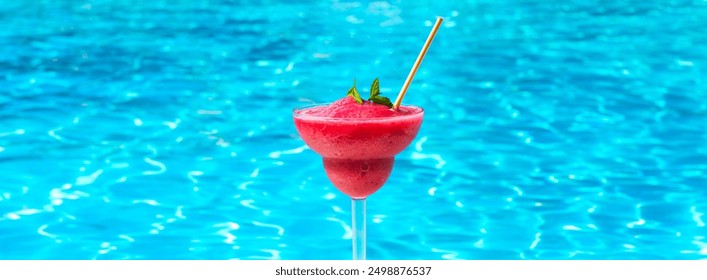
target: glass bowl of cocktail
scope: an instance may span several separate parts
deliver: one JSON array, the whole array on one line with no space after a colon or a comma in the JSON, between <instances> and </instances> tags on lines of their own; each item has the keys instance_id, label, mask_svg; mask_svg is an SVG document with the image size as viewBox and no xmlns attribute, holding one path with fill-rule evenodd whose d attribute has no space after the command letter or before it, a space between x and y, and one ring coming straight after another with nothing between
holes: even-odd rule
<instances>
[{"instance_id":1,"label":"glass bowl of cocktail","mask_svg":"<svg viewBox=\"0 0 707 280\"><path fill-rule=\"evenodd\" d=\"M416 137L423 120L424 111L421 107L401 105L402 99L442 20L438 18L395 103L380 95L378 78L373 81L368 100L363 101L356 88L356 81L345 97L332 103L298 108L293 111L293 115L295 126L300 136L309 147L323 158L323 166L327 176L334 186L352 199L353 260L362 260L366 259L365 212L366 198L381 188L388 179L392 171L396 156L411 144Z\"/></svg>"}]
</instances>

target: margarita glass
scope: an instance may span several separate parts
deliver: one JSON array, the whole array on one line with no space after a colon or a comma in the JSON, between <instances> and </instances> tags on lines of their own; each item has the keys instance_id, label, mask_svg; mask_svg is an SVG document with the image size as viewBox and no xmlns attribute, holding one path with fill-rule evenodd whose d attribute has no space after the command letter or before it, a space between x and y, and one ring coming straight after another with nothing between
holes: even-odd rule
<instances>
[{"instance_id":1,"label":"margarita glass","mask_svg":"<svg viewBox=\"0 0 707 280\"><path fill-rule=\"evenodd\" d=\"M436 21L405 82L394 103L380 95L377 77L372 85L369 100L365 102L356 91L356 82L344 98L330 104L294 109L293 116L295 125L300 136L311 149L323 158L323 166L330 181L342 192L352 198L353 260L366 260L365 211L366 198L381 188L391 174L396 155L403 151L415 138L422 123L424 112L422 108L414 106L402 106L401 103L411 82L443 20L440 16Z\"/></svg>"},{"instance_id":2,"label":"margarita glass","mask_svg":"<svg viewBox=\"0 0 707 280\"><path fill-rule=\"evenodd\" d=\"M293 111L294 122L300 136L309 147L323 158L323 166L330 181L342 192L352 198L353 260L365 260L366 255L365 216L365 208L366 198L381 188L392 172L395 156L404 150L415 138L421 125L424 112L422 108L413 106L401 106L395 111L384 106L367 103L362 105L357 104L350 96L333 103L299 108Z\"/></svg>"}]
</instances>

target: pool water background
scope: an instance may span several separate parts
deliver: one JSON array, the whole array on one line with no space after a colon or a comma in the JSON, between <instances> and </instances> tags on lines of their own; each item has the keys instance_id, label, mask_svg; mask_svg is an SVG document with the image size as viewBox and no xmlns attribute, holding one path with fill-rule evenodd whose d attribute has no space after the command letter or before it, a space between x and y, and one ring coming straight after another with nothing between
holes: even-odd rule
<instances>
[{"instance_id":1,"label":"pool water background","mask_svg":"<svg viewBox=\"0 0 707 280\"><path fill-rule=\"evenodd\" d=\"M368 253L370 259L707 259L707 131L707 51L707 1L386 1L151 1L0 1L0 177L0 259L350 259L350 201L327 181L319 159L297 136L291 118L292 108L342 98L356 77L364 95L372 79L380 77L383 94L395 97L436 16L446 18L404 101L425 108L425 120L416 141L398 157L392 179L368 201Z\"/></svg>"}]
</instances>

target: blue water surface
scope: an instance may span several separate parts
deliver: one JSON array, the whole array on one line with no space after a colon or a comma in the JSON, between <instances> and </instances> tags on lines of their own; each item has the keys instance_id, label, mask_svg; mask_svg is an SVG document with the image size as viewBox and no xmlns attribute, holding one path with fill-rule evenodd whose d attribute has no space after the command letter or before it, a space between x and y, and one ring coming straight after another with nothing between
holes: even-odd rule
<instances>
[{"instance_id":1,"label":"blue water surface","mask_svg":"<svg viewBox=\"0 0 707 280\"><path fill-rule=\"evenodd\" d=\"M364 95L372 79L380 77L383 95L396 96L437 15L445 20L404 101L426 108L424 124L415 142L398 156L394 172L386 186L368 200L368 258L373 259L706 259L707 247L707 1L532 1L528 0L426 1L241 1L18 0L0 3L0 259L349 259L351 255L349 199L329 184L317 155L297 136L290 113L295 107L342 98L356 77Z\"/></svg>"}]
</instances>

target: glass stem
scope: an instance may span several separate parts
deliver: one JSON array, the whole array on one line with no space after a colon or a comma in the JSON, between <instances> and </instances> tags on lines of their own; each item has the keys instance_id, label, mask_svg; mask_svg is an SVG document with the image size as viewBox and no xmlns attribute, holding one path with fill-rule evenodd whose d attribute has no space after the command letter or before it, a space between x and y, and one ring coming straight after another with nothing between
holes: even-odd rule
<instances>
[{"instance_id":1,"label":"glass stem","mask_svg":"<svg viewBox=\"0 0 707 280\"><path fill-rule=\"evenodd\" d=\"M353 256L353 260L366 260L366 202L365 198L362 199L352 199L352 230Z\"/></svg>"}]
</instances>

